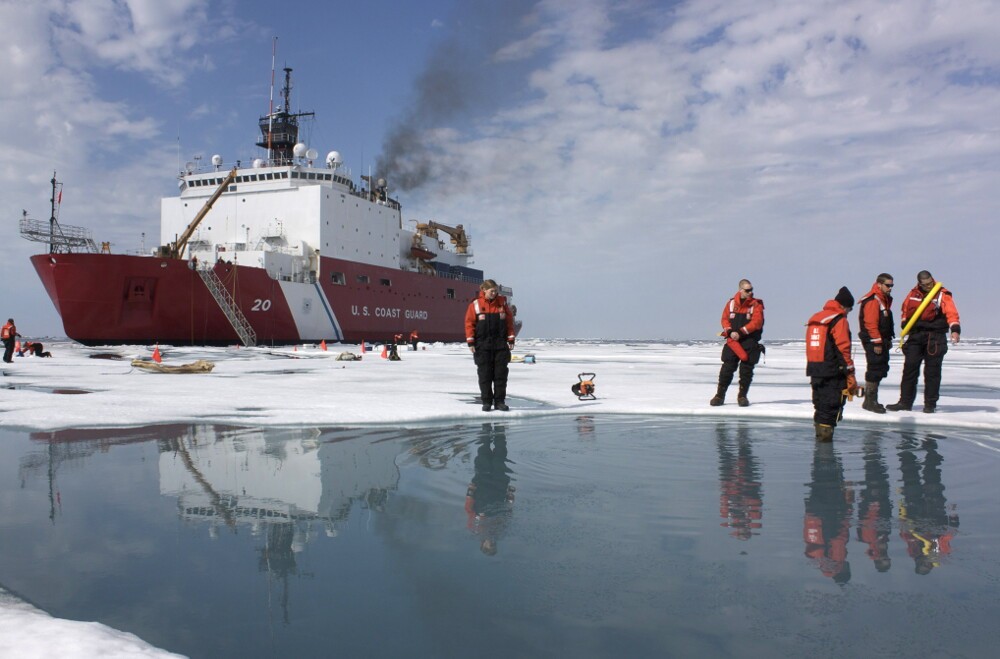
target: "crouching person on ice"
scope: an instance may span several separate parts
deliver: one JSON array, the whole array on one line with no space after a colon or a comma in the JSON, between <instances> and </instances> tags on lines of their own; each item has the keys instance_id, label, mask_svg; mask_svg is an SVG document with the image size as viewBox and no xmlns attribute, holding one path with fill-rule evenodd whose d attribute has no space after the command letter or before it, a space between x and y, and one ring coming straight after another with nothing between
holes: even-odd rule
<instances>
[{"instance_id":1,"label":"crouching person on ice","mask_svg":"<svg viewBox=\"0 0 1000 659\"><path fill-rule=\"evenodd\" d=\"M847 315L855 305L853 295L846 287L842 287L834 299L827 301L822 311L813 315L808 322L806 335L807 373L811 381L816 439L820 441L831 441L838 421L841 417L845 399L844 390L854 392L858 389L851 349L851 335Z\"/></svg>"},{"instance_id":2,"label":"crouching person on ice","mask_svg":"<svg viewBox=\"0 0 1000 659\"><path fill-rule=\"evenodd\" d=\"M511 350L515 342L514 319L505 296L499 295L498 286L494 280L488 279L481 284L478 297L470 303L465 316L465 326L468 345L473 354L477 369L483 412L493 409L509 411L505 401Z\"/></svg>"}]
</instances>

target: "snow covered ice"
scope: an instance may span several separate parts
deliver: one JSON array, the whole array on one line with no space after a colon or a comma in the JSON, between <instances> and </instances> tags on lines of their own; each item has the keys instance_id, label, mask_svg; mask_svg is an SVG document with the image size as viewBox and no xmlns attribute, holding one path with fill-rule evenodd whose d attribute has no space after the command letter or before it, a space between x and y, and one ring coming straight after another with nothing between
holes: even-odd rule
<instances>
[{"instance_id":1,"label":"snow covered ice","mask_svg":"<svg viewBox=\"0 0 1000 659\"><path fill-rule=\"evenodd\" d=\"M159 346L164 364L177 365L205 359L217 364L211 374L164 374L143 372L130 366L131 358L150 358L154 346L92 348L69 342L45 342L54 358L21 357L6 367L0 412L3 425L43 431L74 427L138 426L195 419L208 424L277 425L410 424L480 417L484 414L473 402L478 393L475 366L465 345L431 344L416 351L400 350L401 362L379 358L380 345L357 361L337 361L340 352L360 353L357 345L304 346L275 348L216 348ZM503 414L518 417L559 414L669 414L779 418L803 423L804 439L812 439L812 406L802 341L768 342L766 359L756 368L748 409L735 406L736 385L731 386L726 406L709 408L718 375L720 344L713 342L675 343L526 340L517 345L514 356L535 355L535 363L511 363L508 400L512 411ZM1000 390L995 383L1000 361L1000 341L966 340L951 349L944 362L942 393L937 415L921 414L921 387L913 412L878 415L862 410L859 398L847 405L843 423L901 424L989 429L1000 426ZM880 400L885 403L896 401L903 356L894 352L889 377L881 383ZM569 391L581 372L596 372L596 401L580 401ZM859 381L863 379L863 352L855 345ZM111 354L122 359L93 359Z\"/></svg>"}]
</instances>

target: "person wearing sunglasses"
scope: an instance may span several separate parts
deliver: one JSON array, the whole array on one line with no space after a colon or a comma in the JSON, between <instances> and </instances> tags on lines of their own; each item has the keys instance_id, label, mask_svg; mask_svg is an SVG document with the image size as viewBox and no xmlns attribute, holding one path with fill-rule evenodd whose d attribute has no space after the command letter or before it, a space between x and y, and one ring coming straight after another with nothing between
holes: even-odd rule
<instances>
[{"instance_id":1,"label":"person wearing sunglasses","mask_svg":"<svg viewBox=\"0 0 1000 659\"><path fill-rule=\"evenodd\" d=\"M915 400L921 364L924 363L924 413L934 413L939 399L943 357L948 349L947 335L950 330L952 343L959 343L961 330L959 314L950 291L941 287L924 310L907 336L903 345L904 361L899 402L885 406L889 411L910 411ZM936 283L930 272L924 270L917 274L917 286L910 291L902 304L901 315L903 328Z\"/></svg>"},{"instance_id":2,"label":"person wearing sunglasses","mask_svg":"<svg viewBox=\"0 0 1000 659\"><path fill-rule=\"evenodd\" d=\"M859 334L866 357L865 390L863 409L883 415L887 409L877 401L880 382L888 375L891 344L894 337L894 326L891 291L894 285L893 277L887 273L880 273L870 291L859 301Z\"/></svg>"},{"instance_id":3,"label":"person wearing sunglasses","mask_svg":"<svg viewBox=\"0 0 1000 659\"><path fill-rule=\"evenodd\" d=\"M724 404L727 391L738 368L739 376L738 405L742 407L750 406L747 395L753 376L754 367L759 360L763 348L760 344L764 322L764 302L753 295L753 287L750 281L744 279L739 282L738 292L726 304L723 309L721 319L722 330L719 335L727 339L721 355L722 365L719 375L716 395L710 401L710 406L720 406Z\"/></svg>"}]
</instances>

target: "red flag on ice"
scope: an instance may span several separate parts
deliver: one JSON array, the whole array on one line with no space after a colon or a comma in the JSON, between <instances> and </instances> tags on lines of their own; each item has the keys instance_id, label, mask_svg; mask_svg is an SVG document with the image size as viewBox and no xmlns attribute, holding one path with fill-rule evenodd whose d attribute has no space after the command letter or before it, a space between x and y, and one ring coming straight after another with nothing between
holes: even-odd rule
<instances>
[{"instance_id":1,"label":"red flag on ice","mask_svg":"<svg viewBox=\"0 0 1000 659\"><path fill-rule=\"evenodd\" d=\"M324 338L321 342L320 347L322 351L327 351L327 346Z\"/></svg>"},{"instance_id":2,"label":"red flag on ice","mask_svg":"<svg viewBox=\"0 0 1000 659\"><path fill-rule=\"evenodd\" d=\"M366 352L366 348L364 339L362 339L360 350L362 354L365 354Z\"/></svg>"},{"instance_id":3,"label":"red flag on ice","mask_svg":"<svg viewBox=\"0 0 1000 659\"><path fill-rule=\"evenodd\" d=\"M386 359L388 358L388 355L387 346L383 344L383 348L381 352L381 358Z\"/></svg>"},{"instance_id":4,"label":"red flag on ice","mask_svg":"<svg viewBox=\"0 0 1000 659\"><path fill-rule=\"evenodd\" d=\"M154 362L158 363L162 363L162 358L159 350L157 345L156 345L152 354L152 358Z\"/></svg>"}]
</instances>

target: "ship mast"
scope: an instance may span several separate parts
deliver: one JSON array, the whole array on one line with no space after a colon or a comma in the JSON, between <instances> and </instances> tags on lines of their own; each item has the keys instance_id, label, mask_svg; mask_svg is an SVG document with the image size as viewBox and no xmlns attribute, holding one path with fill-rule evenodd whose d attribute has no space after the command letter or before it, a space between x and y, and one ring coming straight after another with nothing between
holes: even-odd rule
<instances>
[{"instance_id":1,"label":"ship mast","mask_svg":"<svg viewBox=\"0 0 1000 659\"><path fill-rule=\"evenodd\" d=\"M292 85L291 80L291 67L285 67L285 85L281 92L283 99L283 106L276 111L272 110L267 117L261 117L259 121L262 138L256 145L268 151L269 165L287 165L292 164L294 146L298 141L298 117L314 116L315 112L290 113L291 102L290 97Z\"/></svg>"}]
</instances>

